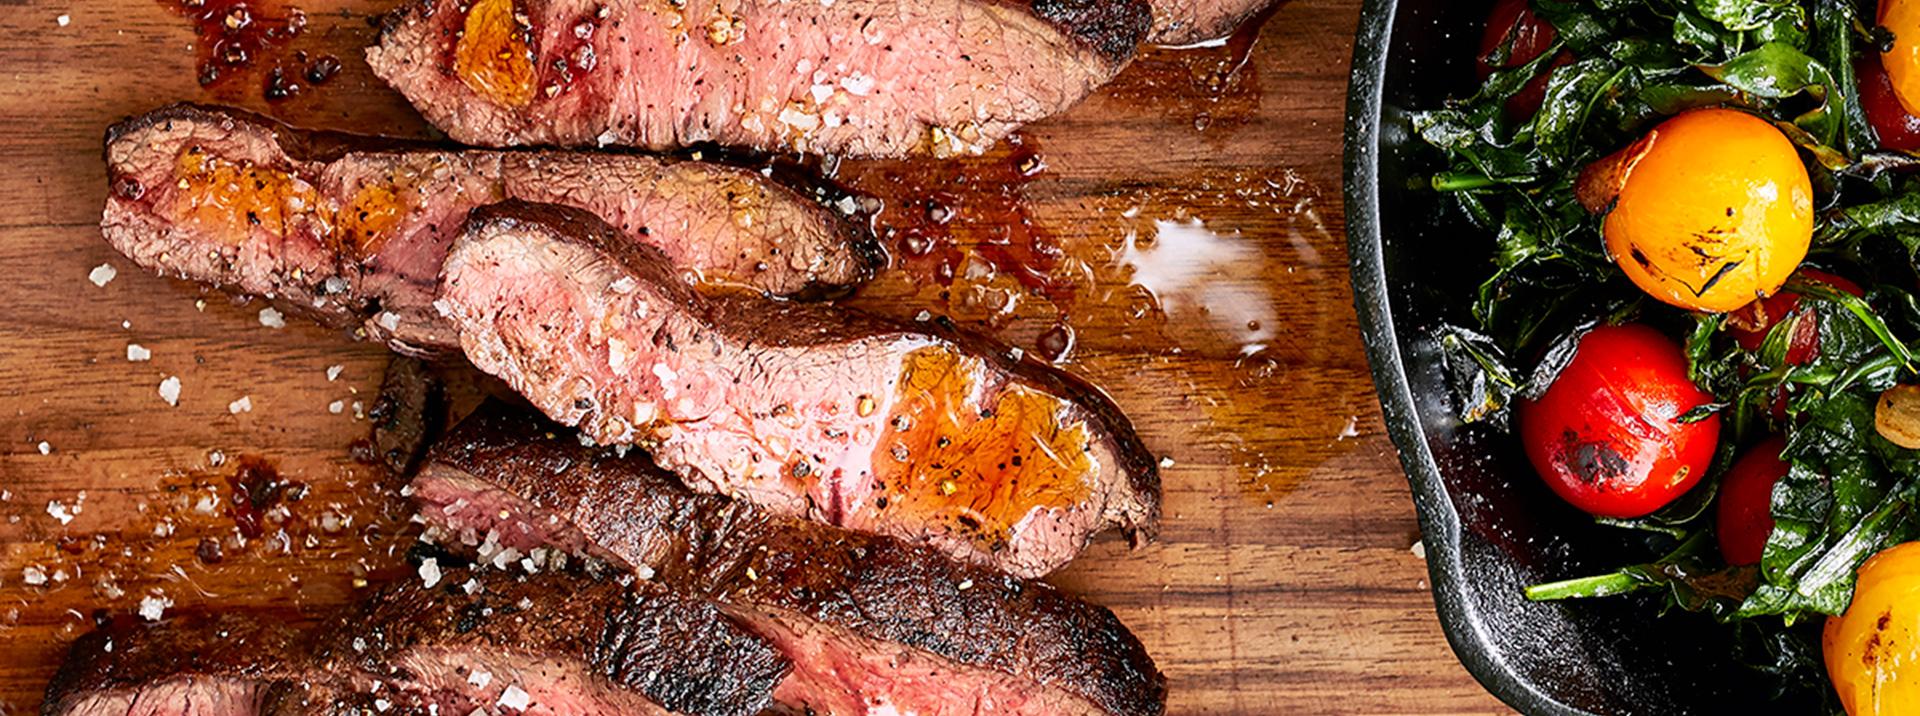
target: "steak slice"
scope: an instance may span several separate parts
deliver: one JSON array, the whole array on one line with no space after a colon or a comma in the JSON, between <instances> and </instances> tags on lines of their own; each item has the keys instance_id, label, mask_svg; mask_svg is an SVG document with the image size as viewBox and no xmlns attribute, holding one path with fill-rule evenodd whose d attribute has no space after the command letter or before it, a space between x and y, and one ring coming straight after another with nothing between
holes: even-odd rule
<instances>
[{"instance_id":1,"label":"steak slice","mask_svg":"<svg viewBox=\"0 0 1920 716\"><path fill-rule=\"evenodd\" d=\"M241 110L175 105L117 124L108 131L105 152L111 189L102 221L103 234L114 247L145 268L243 293L277 298L331 325L364 325L372 336L410 354L456 349L453 336L429 307L444 253L472 207L509 197L558 202L597 212L629 239L664 251L678 272L712 283L742 286L787 297L843 291L867 278L880 260L876 243L828 208L751 170L636 155L458 150L421 143L298 130Z\"/></svg>"},{"instance_id":2,"label":"steak slice","mask_svg":"<svg viewBox=\"0 0 1920 716\"><path fill-rule=\"evenodd\" d=\"M551 547L623 564L670 590L710 600L769 639L796 664L775 698L800 713L1035 714L1160 714L1164 708L1164 680L1136 638L1108 610L1081 602L1048 586L954 561L929 548L773 514L720 496L693 494L643 459L621 457L617 449L583 446L575 436L520 409L489 402L436 445L412 487L432 534L449 543L481 544L482 561Z\"/></svg>"},{"instance_id":3,"label":"steak slice","mask_svg":"<svg viewBox=\"0 0 1920 716\"><path fill-rule=\"evenodd\" d=\"M548 415L603 444L637 444L696 489L732 495L782 513L933 545L963 559L1031 578L1069 563L1096 532L1116 525L1140 540L1156 526L1160 492L1156 465L1124 416L1097 390L1059 370L928 324L903 325L829 307L696 294L668 275L664 256L626 240L592 216L566 207L508 203L479 210L448 256L438 304L458 329L465 354L476 367L501 378Z\"/></svg>"},{"instance_id":4,"label":"steak slice","mask_svg":"<svg viewBox=\"0 0 1920 716\"><path fill-rule=\"evenodd\" d=\"M769 151L791 150L864 157L980 152L1022 125L1061 112L1119 73L1147 34L1153 18L1145 0L808 0L411 0L386 18L380 39L366 54L374 73L405 95L427 119L459 141L486 146L615 144L660 149L710 142Z\"/></svg>"},{"instance_id":5,"label":"steak slice","mask_svg":"<svg viewBox=\"0 0 1920 716\"><path fill-rule=\"evenodd\" d=\"M464 714L522 703L521 711L582 714L696 714L738 716L757 713L771 702L771 691L791 667L767 642L745 631L708 604L675 596L645 582L628 585L576 572L551 571L531 576L448 568L435 589L412 579L392 586L319 628L299 630L241 616L177 617L159 625L120 622L82 637L49 687L44 714L236 714Z\"/></svg>"},{"instance_id":6,"label":"steak slice","mask_svg":"<svg viewBox=\"0 0 1920 716\"><path fill-rule=\"evenodd\" d=\"M770 643L742 629L709 604L675 595L645 582L594 577L576 572L545 571L525 578L498 571L446 570L438 589L424 588L409 579L374 598L318 651L333 670L372 674L423 703L438 704L440 713L465 714L523 700L527 705L517 710L562 714L699 714L748 716L769 706L772 689L792 668Z\"/></svg>"},{"instance_id":7,"label":"steak slice","mask_svg":"<svg viewBox=\"0 0 1920 716\"><path fill-rule=\"evenodd\" d=\"M41 710L44 715L146 716L301 713L304 705L314 703L295 675L308 634L280 623L230 615L180 616L155 625L119 620L80 637L50 684ZM329 684L332 678L317 672L312 675Z\"/></svg>"},{"instance_id":8,"label":"steak slice","mask_svg":"<svg viewBox=\"0 0 1920 716\"><path fill-rule=\"evenodd\" d=\"M1250 19L1276 4L1281 0L1152 0L1154 22L1150 41L1157 44L1180 46L1225 38Z\"/></svg>"}]
</instances>

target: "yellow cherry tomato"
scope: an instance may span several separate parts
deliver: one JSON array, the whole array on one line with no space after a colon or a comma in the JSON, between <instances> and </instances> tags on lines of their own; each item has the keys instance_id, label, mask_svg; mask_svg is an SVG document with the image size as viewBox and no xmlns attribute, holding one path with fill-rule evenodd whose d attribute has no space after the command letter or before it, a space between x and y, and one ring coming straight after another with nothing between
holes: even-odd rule
<instances>
[{"instance_id":1,"label":"yellow cherry tomato","mask_svg":"<svg viewBox=\"0 0 1920 716\"><path fill-rule=\"evenodd\" d=\"M1880 25L1892 34L1893 40L1890 51L1881 54L1881 60L1899 102L1909 114L1920 115L1920 0L1882 0L1879 7Z\"/></svg>"},{"instance_id":2,"label":"yellow cherry tomato","mask_svg":"<svg viewBox=\"0 0 1920 716\"><path fill-rule=\"evenodd\" d=\"M1776 292L1805 258L1814 225L1813 192L1809 176L1793 144L1769 122L1741 111L1703 108L1664 121L1635 144L1587 169L1578 188L1581 201L1594 211L1608 211L1602 230L1609 253L1635 285L1659 300L1689 310L1728 312Z\"/></svg>"},{"instance_id":3,"label":"yellow cherry tomato","mask_svg":"<svg viewBox=\"0 0 1920 716\"><path fill-rule=\"evenodd\" d=\"M1861 566L1853 601L1844 615L1827 619L1823 643L1828 674L1849 716L1920 716L1920 542L1908 542L1880 552Z\"/></svg>"}]
</instances>

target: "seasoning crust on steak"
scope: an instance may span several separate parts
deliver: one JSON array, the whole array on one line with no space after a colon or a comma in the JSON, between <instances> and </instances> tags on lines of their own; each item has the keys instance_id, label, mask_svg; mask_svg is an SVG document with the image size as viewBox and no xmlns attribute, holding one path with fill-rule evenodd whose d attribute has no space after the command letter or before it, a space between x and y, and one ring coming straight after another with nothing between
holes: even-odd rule
<instances>
[{"instance_id":1,"label":"seasoning crust on steak","mask_svg":"<svg viewBox=\"0 0 1920 716\"><path fill-rule=\"evenodd\" d=\"M1062 111L1114 77L1146 38L1154 18L1145 0L848 0L793 2L780 0L411 0L386 18L379 42L366 53L373 72L406 96L427 119L460 141L480 145L623 145L662 149L710 142L765 151L791 150L862 157L981 152L1019 127Z\"/></svg>"},{"instance_id":2,"label":"seasoning crust on steak","mask_svg":"<svg viewBox=\"0 0 1920 716\"><path fill-rule=\"evenodd\" d=\"M792 667L767 641L748 632L709 604L680 597L649 583L550 569L526 576L448 567L430 585L419 579L404 579L315 627L295 629L267 615L178 615L156 624L118 620L78 639L48 689L42 712L50 716L285 716L469 714L480 708L496 713L503 704L538 713L750 716L770 706L773 688Z\"/></svg>"},{"instance_id":3,"label":"seasoning crust on steak","mask_svg":"<svg viewBox=\"0 0 1920 716\"><path fill-rule=\"evenodd\" d=\"M1160 494L1156 462L1106 395L1056 368L932 323L900 324L828 306L696 294L668 275L668 262L655 250L627 241L588 214L563 207L510 202L479 210L447 259L437 305L457 329L466 356L480 370L498 376L549 416L603 444L637 444L695 489L734 496L783 513L934 546L956 557L1028 577L1043 575L1069 562L1100 531L1114 526L1142 539L1156 526Z\"/></svg>"},{"instance_id":4,"label":"seasoning crust on steak","mask_svg":"<svg viewBox=\"0 0 1920 716\"><path fill-rule=\"evenodd\" d=\"M441 262L471 208L511 197L560 203L595 212L632 241L646 243L667 255L675 273L698 282L740 287L776 295L805 297L843 292L868 278L882 257L866 232L816 201L747 169L631 154L469 150L424 143L301 130L240 110L178 104L122 122L108 130L105 150L110 187L101 229L110 244L144 268L248 295L267 296L333 326L364 326L368 334L408 354L438 353L456 348L455 339L430 306Z\"/></svg>"},{"instance_id":5,"label":"seasoning crust on steak","mask_svg":"<svg viewBox=\"0 0 1920 716\"><path fill-rule=\"evenodd\" d=\"M692 494L636 453L582 445L575 435L527 411L495 402L484 405L435 446L412 488L432 536L448 544L477 546L482 562L552 549L621 564L667 589L710 601L769 639L796 664L775 692L778 701L803 713L868 713L888 705L900 713L942 716L949 714L1159 714L1164 708L1165 682L1136 638L1106 609L1089 605L1046 585L954 561L926 547L782 516L721 496Z\"/></svg>"}]
</instances>

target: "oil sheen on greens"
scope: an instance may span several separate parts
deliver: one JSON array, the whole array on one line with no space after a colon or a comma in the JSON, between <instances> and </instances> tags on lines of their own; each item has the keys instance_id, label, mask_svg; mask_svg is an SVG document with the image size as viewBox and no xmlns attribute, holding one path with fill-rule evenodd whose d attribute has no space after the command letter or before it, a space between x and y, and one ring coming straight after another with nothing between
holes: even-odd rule
<instances>
[{"instance_id":1,"label":"oil sheen on greens","mask_svg":"<svg viewBox=\"0 0 1920 716\"><path fill-rule=\"evenodd\" d=\"M1648 547L1649 562L1604 575L1535 586L1528 596L1548 600L1658 589L1666 608L1705 612L1726 623L1733 650L1788 691L1827 690L1816 647L1820 620L1847 608L1857 565L1879 549L1920 536L1914 505L1920 489L1920 458L1881 439L1872 427L1875 397L1896 382L1920 382L1920 317L1914 256L1920 248L1920 180L1908 155L1880 151L1856 96L1853 57L1878 45L1871 1L1727 0L1533 0L1535 11L1559 30L1558 44L1527 66L1496 73L1474 95L1414 116L1415 129L1446 158L1430 184L1492 238L1491 266L1472 304L1472 325L1448 326L1437 333L1460 419L1504 425L1514 398L1545 387L1581 327L1627 320L1645 322L1684 337L1694 379L1714 395L1724 428L1713 471L1696 490L1649 518L1606 521ZM1788 284L1802 293L1821 334L1819 357L1802 366L1783 365L1795 320L1782 321L1757 351L1743 351L1720 328L1724 317L1687 313L1644 298L1608 259L1596 219L1577 204L1571 184L1584 166L1635 139L1668 115L1703 106L1737 106L1770 118L1803 150L1818 194L1820 216L1808 262L1856 280L1868 290L1864 300L1814 284ZM1791 471L1775 491L1772 508L1777 523L1758 567L1730 568L1717 555L1709 508L1720 477L1740 450L1774 431L1786 432ZM1503 103L1564 49L1575 60L1553 71L1542 110L1523 122L1504 117ZM1784 421L1770 425L1769 408L1785 382L1796 386Z\"/></svg>"}]
</instances>

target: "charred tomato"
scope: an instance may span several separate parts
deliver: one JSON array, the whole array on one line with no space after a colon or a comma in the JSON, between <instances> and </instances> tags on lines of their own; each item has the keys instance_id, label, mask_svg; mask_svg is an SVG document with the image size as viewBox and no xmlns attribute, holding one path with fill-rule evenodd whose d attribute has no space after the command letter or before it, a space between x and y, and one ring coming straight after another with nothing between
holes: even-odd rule
<instances>
[{"instance_id":1,"label":"charred tomato","mask_svg":"<svg viewBox=\"0 0 1920 716\"><path fill-rule=\"evenodd\" d=\"M1651 328L1632 324L1596 328L1579 337L1573 356L1537 400L1521 401L1518 412L1520 435L1529 460L1551 489L1567 502L1593 515L1621 518L1639 517L1654 512L1694 486L1707 470L1720 432L1717 414L1687 423L1682 416L1712 399L1689 380L1686 359L1676 343Z\"/></svg>"},{"instance_id":2,"label":"charred tomato","mask_svg":"<svg viewBox=\"0 0 1920 716\"><path fill-rule=\"evenodd\" d=\"M1734 464L1722 482L1716 507L1716 530L1723 557L1731 565L1750 565L1759 563L1775 523L1771 510L1771 498L1774 485L1787 474L1791 465L1781 457L1786 445L1784 438L1776 436L1753 447Z\"/></svg>"}]
</instances>

